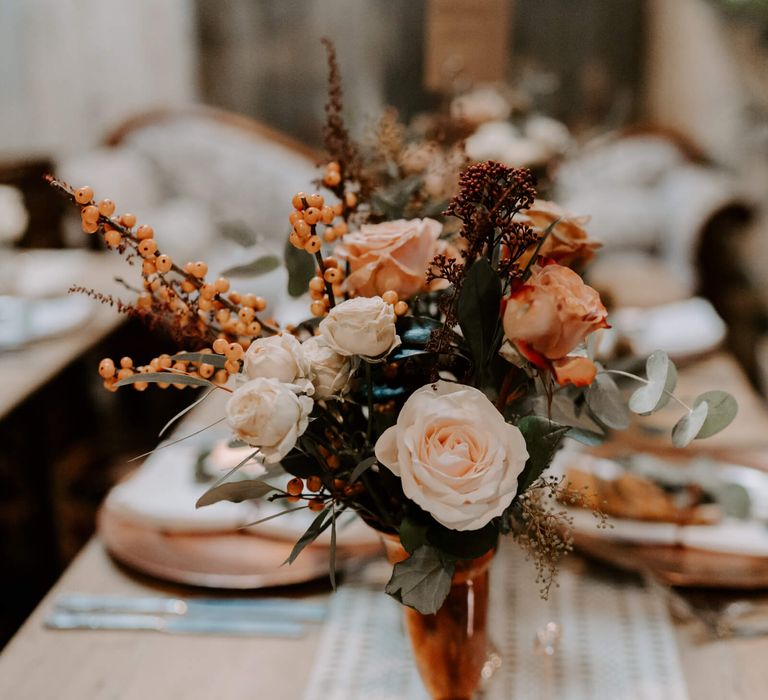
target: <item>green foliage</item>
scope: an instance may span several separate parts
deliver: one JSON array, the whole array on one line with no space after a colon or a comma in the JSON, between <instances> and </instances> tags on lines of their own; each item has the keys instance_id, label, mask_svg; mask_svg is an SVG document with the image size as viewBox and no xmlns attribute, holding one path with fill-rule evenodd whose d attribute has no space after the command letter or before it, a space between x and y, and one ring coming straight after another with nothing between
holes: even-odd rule
<instances>
[{"instance_id":1,"label":"green foliage","mask_svg":"<svg viewBox=\"0 0 768 700\"><path fill-rule=\"evenodd\" d=\"M320 511L308 528L294 546L289 556L284 563L290 564L296 559L306 546L313 542L330 526L334 523L335 517L335 512L330 508L327 507Z\"/></svg>"},{"instance_id":2,"label":"green foliage","mask_svg":"<svg viewBox=\"0 0 768 700\"><path fill-rule=\"evenodd\" d=\"M635 391L630 398L629 407L632 411L641 415L648 415L664 407L669 401L676 385L677 377L676 367L663 350L656 350L647 358L646 365L647 383Z\"/></svg>"},{"instance_id":3,"label":"green foliage","mask_svg":"<svg viewBox=\"0 0 768 700\"><path fill-rule=\"evenodd\" d=\"M518 421L518 427L524 436L529 456L525 466L518 478L518 495L526 491L541 475L550 464L565 435L570 431L569 426L561 425L541 416L527 416Z\"/></svg>"},{"instance_id":4,"label":"green foliage","mask_svg":"<svg viewBox=\"0 0 768 700\"><path fill-rule=\"evenodd\" d=\"M279 267L281 263L279 257L272 255L265 255L259 257L252 261L242 265L234 266L223 271L221 274L230 277L254 277L263 275L273 271Z\"/></svg>"},{"instance_id":5,"label":"green foliage","mask_svg":"<svg viewBox=\"0 0 768 700\"><path fill-rule=\"evenodd\" d=\"M607 374L598 374L595 379L585 392L587 405L596 418L607 427L618 430L625 430L629 425L629 413L620 390L611 376Z\"/></svg>"},{"instance_id":6,"label":"green foliage","mask_svg":"<svg viewBox=\"0 0 768 700\"><path fill-rule=\"evenodd\" d=\"M236 503L248 500L261 498L276 490L275 487L261 480L255 479L222 483L206 491L196 502L196 508L207 506L222 501L228 501Z\"/></svg>"},{"instance_id":7,"label":"green foliage","mask_svg":"<svg viewBox=\"0 0 768 700\"><path fill-rule=\"evenodd\" d=\"M175 361L198 362L219 368L223 368L227 360L225 356L213 353L183 352L173 355L171 359Z\"/></svg>"},{"instance_id":8,"label":"green foliage","mask_svg":"<svg viewBox=\"0 0 768 700\"><path fill-rule=\"evenodd\" d=\"M435 548L424 544L418 548L405 560L396 564L391 577L385 588L386 592L401 603L415 609L422 614L434 614L440 609L450 590L452 578L455 568L455 560L448 558Z\"/></svg>"},{"instance_id":9,"label":"green foliage","mask_svg":"<svg viewBox=\"0 0 768 700\"><path fill-rule=\"evenodd\" d=\"M201 377L190 376L173 372L157 372L153 373L137 373L119 380L114 386L119 387L138 382L157 383L180 384L198 386L216 387L215 384Z\"/></svg>"},{"instance_id":10,"label":"green foliage","mask_svg":"<svg viewBox=\"0 0 768 700\"><path fill-rule=\"evenodd\" d=\"M727 392L719 390L714 390L703 393L694 400L694 408L703 403L707 403L708 409L707 416L701 428L696 436L697 440L710 437L725 429L735 418L738 412L738 404L735 398Z\"/></svg>"},{"instance_id":11,"label":"green foliage","mask_svg":"<svg viewBox=\"0 0 768 700\"><path fill-rule=\"evenodd\" d=\"M286 241L284 252L284 260L288 273L288 292L290 296L295 298L304 295L307 291L309 282L315 274L315 263L313 257L303 250L297 249L288 241Z\"/></svg>"},{"instance_id":12,"label":"green foliage","mask_svg":"<svg viewBox=\"0 0 768 700\"><path fill-rule=\"evenodd\" d=\"M501 281L489 262L483 257L473 263L466 275L459 297L457 309L459 324L473 356L476 375L481 379L485 373L488 360L495 349L500 323L500 305L502 296Z\"/></svg>"}]
</instances>

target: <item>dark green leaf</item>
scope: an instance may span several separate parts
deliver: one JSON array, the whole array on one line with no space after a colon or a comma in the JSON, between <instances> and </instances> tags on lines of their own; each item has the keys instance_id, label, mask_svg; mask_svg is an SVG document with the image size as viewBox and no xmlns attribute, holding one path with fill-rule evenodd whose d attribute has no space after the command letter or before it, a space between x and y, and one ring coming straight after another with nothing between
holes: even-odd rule
<instances>
[{"instance_id":1,"label":"dark green leaf","mask_svg":"<svg viewBox=\"0 0 768 700\"><path fill-rule=\"evenodd\" d=\"M205 492L198 500L195 507L198 508L216 503L220 501L228 501L237 503L248 500L261 498L271 492L276 490L275 487L260 480L253 479L224 483L214 487Z\"/></svg>"},{"instance_id":2,"label":"dark green leaf","mask_svg":"<svg viewBox=\"0 0 768 700\"><path fill-rule=\"evenodd\" d=\"M411 554L417 549L427 543L426 542L427 523L419 521L413 518L405 517L401 522L399 529L399 535L401 543L405 550Z\"/></svg>"},{"instance_id":3,"label":"dark green leaf","mask_svg":"<svg viewBox=\"0 0 768 700\"><path fill-rule=\"evenodd\" d=\"M716 434L728 426L734 419L738 412L738 404L735 398L725 391L716 390L706 392L697 397L694 402L694 408L705 402L708 406L708 413L703 425L697 434L695 439L704 439Z\"/></svg>"},{"instance_id":4,"label":"dark green leaf","mask_svg":"<svg viewBox=\"0 0 768 700\"><path fill-rule=\"evenodd\" d=\"M291 297L299 297L307 293L309 282L315 274L315 262L312 256L303 250L295 248L291 243L287 241L284 252L284 259L288 274L288 292Z\"/></svg>"},{"instance_id":5,"label":"dark green leaf","mask_svg":"<svg viewBox=\"0 0 768 700\"><path fill-rule=\"evenodd\" d=\"M280 266L280 260L277 256L271 255L264 255L246 264L231 267L223 271L221 274L228 277L253 277L263 275L273 271Z\"/></svg>"},{"instance_id":6,"label":"dark green leaf","mask_svg":"<svg viewBox=\"0 0 768 700\"><path fill-rule=\"evenodd\" d=\"M437 548L442 552L457 559L464 560L473 559L481 556L495 547L498 542L498 527L493 521L476 530L458 531L447 528L436 522L430 523L427 533L427 540L429 544Z\"/></svg>"},{"instance_id":7,"label":"dark green leaf","mask_svg":"<svg viewBox=\"0 0 768 700\"><path fill-rule=\"evenodd\" d=\"M292 563L299 555L304 548L316 540L331 524L333 519L331 518L332 508L323 508L318 514L299 540L295 544L289 556L284 563Z\"/></svg>"},{"instance_id":8,"label":"dark green leaf","mask_svg":"<svg viewBox=\"0 0 768 700\"><path fill-rule=\"evenodd\" d=\"M500 321L501 281L485 257L473 262L467 274L459 296L458 307L458 318L461 329L474 358L476 372L483 372L492 350Z\"/></svg>"},{"instance_id":9,"label":"dark green leaf","mask_svg":"<svg viewBox=\"0 0 768 700\"><path fill-rule=\"evenodd\" d=\"M541 416L526 416L519 421L518 426L524 436L529 457L523 470L518 479L518 494L522 493L530 487L550 464L565 435L570 431L569 426L561 425Z\"/></svg>"},{"instance_id":10,"label":"dark green leaf","mask_svg":"<svg viewBox=\"0 0 768 700\"><path fill-rule=\"evenodd\" d=\"M419 548L405 560L396 564L391 577L385 589L387 593L403 604L413 608L423 614L434 614L440 609L450 590L452 578L455 568L455 561L447 559L435 548L426 545Z\"/></svg>"},{"instance_id":11,"label":"dark green leaf","mask_svg":"<svg viewBox=\"0 0 768 700\"><path fill-rule=\"evenodd\" d=\"M256 526L260 524L282 516L286 515L295 511L307 509L309 508L309 505L304 505L284 510L260 519L246 524L241 526L240 529Z\"/></svg>"},{"instance_id":12,"label":"dark green leaf","mask_svg":"<svg viewBox=\"0 0 768 700\"><path fill-rule=\"evenodd\" d=\"M136 373L117 382L114 386L119 387L138 382L180 384L198 386L202 386L217 387L213 383L201 377L190 376L173 372L158 372L154 373Z\"/></svg>"},{"instance_id":13,"label":"dark green leaf","mask_svg":"<svg viewBox=\"0 0 768 700\"><path fill-rule=\"evenodd\" d=\"M207 353L183 352L172 356L172 360L177 361L198 362L220 368L223 368L227 360L226 356L213 353Z\"/></svg>"},{"instance_id":14,"label":"dark green leaf","mask_svg":"<svg viewBox=\"0 0 768 700\"><path fill-rule=\"evenodd\" d=\"M377 463L377 459L374 455L368 458L361 461L353 470L348 480L350 484L354 483L362 474L372 466Z\"/></svg>"}]
</instances>

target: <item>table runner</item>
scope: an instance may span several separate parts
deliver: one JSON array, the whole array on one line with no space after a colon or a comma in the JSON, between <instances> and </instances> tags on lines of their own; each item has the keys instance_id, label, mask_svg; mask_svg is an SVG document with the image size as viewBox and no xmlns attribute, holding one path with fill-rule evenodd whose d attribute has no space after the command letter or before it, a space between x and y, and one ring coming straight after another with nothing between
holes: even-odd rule
<instances>
[{"instance_id":1,"label":"table runner","mask_svg":"<svg viewBox=\"0 0 768 700\"><path fill-rule=\"evenodd\" d=\"M540 599L533 569L513 542L504 545L495 559L491 575L490 634L504 661L485 690L484 700L561 700L688 700L672 627L666 605L658 595L635 582L583 574L571 566L562 570L547 602ZM382 592L381 587L348 584L335 593L303 700L427 700L410 655L409 643L403 628L401 607ZM558 649L551 658L535 651L534 638L550 621L559 624L561 633Z\"/></svg>"}]
</instances>

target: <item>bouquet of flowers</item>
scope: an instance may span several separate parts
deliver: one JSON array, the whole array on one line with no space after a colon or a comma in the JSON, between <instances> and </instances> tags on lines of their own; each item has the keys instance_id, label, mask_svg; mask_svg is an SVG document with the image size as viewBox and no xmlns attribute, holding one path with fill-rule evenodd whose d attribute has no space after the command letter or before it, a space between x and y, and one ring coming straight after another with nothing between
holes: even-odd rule
<instances>
[{"instance_id":1,"label":"bouquet of flowers","mask_svg":"<svg viewBox=\"0 0 768 700\"><path fill-rule=\"evenodd\" d=\"M270 318L267 299L233 291L227 278L209 279L204 261L179 264L161 252L151 227L129 214L116 215L112 200L95 200L93 190L49 179L80 208L83 228L140 265L144 286L133 303L115 302L121 311L170 326L183 349L136 366L131 358L101 360L98 370L107 388L202 387L205 393L227 392L226 419L237 443L251 446L250 454L200 498L199 506L223 500L269 499L290 503L283 513L306 508L317 514L287 559L291 562L324 531L331 529L331 577L335 571L335 533L338 514L351 509L372 527L401 544L406 553L394 567L386 592L424 615L440 610L459 564L494 551L500 535L511 535L535 557L546 592L555 572L557 556L570 547L566 518L550 506L553 495L594 508L588 495L575 493L545 471L566 436L592 445L629 424L629 412L648 415L674 399L683 411L671 437L679 447L722 430L736 415L735 401L723 391L706 392L689 405L674 395L676 368L662 350L648 357L645 377L603 367L594 357L601 329L608 328L607 309L578 273L600 247L586 233L583 220L570 216L551 203L537 200L532 173L490 161L466 166L455 179L455 161L444 169L440 188L429 158L417 168L414 144L393 146L392 128L367 155L349 136L341 118L341 91L331 48L331 86L324 140L329 154L317 184L327 193L299 193L293 197L287 259L294 287L302 278L311 298L311 318L293 328ZM235 472L254 461L265 466L261 477L244 479ZM275 476L286 471L292 477L282 488L275 485ZM616 382L637 383L629 395ZM452 194L446 206L435 208L444 194Z\"/></svg>"}]
</instances>

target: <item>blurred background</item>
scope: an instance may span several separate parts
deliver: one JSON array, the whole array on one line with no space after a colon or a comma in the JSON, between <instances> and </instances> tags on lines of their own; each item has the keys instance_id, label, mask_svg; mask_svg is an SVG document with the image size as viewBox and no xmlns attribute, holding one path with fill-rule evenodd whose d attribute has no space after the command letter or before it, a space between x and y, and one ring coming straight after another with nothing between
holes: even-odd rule
<instances>
[{"instance_id":1,"label":"blurred background","mask_svg":"<svg viewBox=\"0 0 768 700\"><path fill-rule=\"evenodd\" d=\"M678 309L693 330L677 352L684 357L724 348L736 362L746 389L763 398L768 386L768 226L765 209L768 180L768 0L372 0L0 0L0 300L0 558L4 572L0 643L9 637L93 532L99 502L129 467L126 460L154 446L160 426L190 400L187 392L157 392L153 400L136 392L105 393L94 369L102 356L150 356L168 350L170 340L106 308L74 305L64 293L74 282L109 292L122 267L106 262L41 176L52 171L76 185L87 183L152 224L169 252L217 258L224 265L252 259L252 251L282 251L290 196L315 176L327 82L321 36L333 38L342 65L347 123L361 136L390 104L415 125L424 114L460 108L462 96L474 95L464 106L482 112L466 147L471 156L538 168L549 193L573 213L593 215L590 233L605 243L605 252L589 276L617 306L644 310L684 302L695 295L708 305ZM280 298L286 280L279 270L253 284L265 297Z\"/></svg>"}]
</instances>

